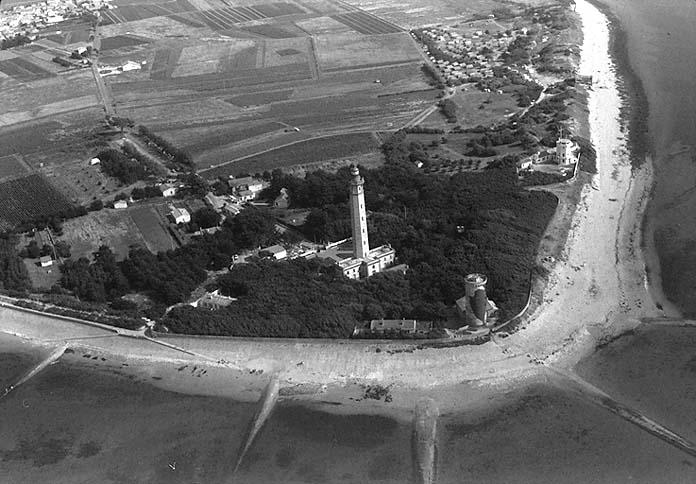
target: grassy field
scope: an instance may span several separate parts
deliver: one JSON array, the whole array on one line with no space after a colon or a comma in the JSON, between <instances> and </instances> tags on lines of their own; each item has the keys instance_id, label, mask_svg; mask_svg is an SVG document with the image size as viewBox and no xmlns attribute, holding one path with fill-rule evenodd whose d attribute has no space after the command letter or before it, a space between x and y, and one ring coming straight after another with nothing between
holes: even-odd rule
<instances>
[{"instance_id":1,"label":"grassy field","mask_svg":"<svg viewBox=\"0 0 696 484\"><path fill-rule=\"evenodd\" d=\"M294 144L249 157L205 172L204 177L211 178L248 173L258 173L276 168L319 162L377 151L379 146L373 135L369 133L352 133L352 134L333 136L302 141Z\"/></svg>"},{"instance_id":2,"label":"grassy field","mask_svg":"<svg viewBox=\"0 0 696 484\"><path fill-rule=\"evenodd\" d=\"M228 98L226 101L241 107L257 105L262 105L269 104L273 102L283 101L289 99L293 92L292 88L283 90L271 91L265 91L239 95Z\"/></svg>"},{"instance_id":3,"label":"grassy field","mask_svg":"<svg viewBox=\"0 0 696 484\"><path fill-rule=\"evenodd\" d=\"M176 248L176 246L165 226L165 222L160 216L155 208L151 206L140 206L129 210L129 214L142 235L149 250L156 253L157 252L169 250Z\"/></svg>"},{"instance_id":4,"label":"grassy field","mask_svg":"<svg viewBox=\"0 0 696 484\"><path fill-rule=\"evenodd\" d=\"M105 209L97 212L91 212L85 216L78 219L67 220L63 226L63 236L58 239L68 243L71 247L72 258L86 257L91 259L92 254L102 245L109 245L120 260L126 257L131 246L144 246L145 244L138 228L129 215L127 211L121 210Z\"/></svg>"},{"instance_id":5,"label":"grassy field","mask_svg":"<svg viewBox=\"0 0 696 484\"><path fill-rule=\"evenodd\" d=\"M173 142L181 145L194 156L214 148L232 144L279 130L284 127L280 124L271 122L258 124L245 123L241 124L238 123L213 127L205 127L172 131L161 133Z\"/></svg>"}]
</instances>

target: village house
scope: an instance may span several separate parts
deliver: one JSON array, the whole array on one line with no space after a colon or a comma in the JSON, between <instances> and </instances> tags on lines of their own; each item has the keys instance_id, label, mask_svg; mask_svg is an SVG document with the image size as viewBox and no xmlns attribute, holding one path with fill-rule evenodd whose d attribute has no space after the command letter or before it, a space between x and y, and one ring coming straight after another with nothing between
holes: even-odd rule
<instances>
[{"instance_id":1,"label":"village house","mask_svg":"<svg viewBox=\"0 0 696 484\"><path fill-rule=\"evenodd\" d=\"M191 219L189 212L184 208L177 208L170 205L170 216L175 224L190 223Z\"/></svg>"},{"instance_id":2,"label":"village house","mask_svg":"<svg viewBox=\"0 0 696 484\"><path fill-rule=\"evenodd\" d=\"M175 195L177 191L176 187L172 185L168 184L162 184L158 186L158 187L163 197L171 197Z\"/></svg>"},{"instance_id":3,"label":"village house","mask_svg":"<svg viewBox=\"0 0 696 484\"><path fill-rule=\"evenodd\" d=\"M128 204L126 200L118 200L114 202L114 208L117 209L126 209L128 206Z\"/></svg>"},{"instance_id":4,"label":"village house","mask_svg":"<svg viewBox=\"0 0 696 484\"><path fill-rule=\"evenodd\" d=\"M53 260L51 256L48 255L40 257L40 266L44 268L49 267L53 265Z\"/></svg>"},{"instance_id":5,"label":"village house","mask_svg":"<svg viewBox=\"0 0 696 484\"><path fill-rule=\"evenodd\" d=\"M283 246L279 245L275 245L263 248L259 251L259 256L264 257L271 258L277 260L282 260L287 258L287 251Z\"/></svg>"},{"instance_id":6,"label":"village house","mask_svg":"<svg viewBox=\"0 0 696 484\"><path fill-rule=\"evenodd\" d=\"M207 292L197 300L190 304L191 306L211 310L218 310L228 306L238 299L219 294L219 288L212 292Z\"/></svg>"}]
</instances>

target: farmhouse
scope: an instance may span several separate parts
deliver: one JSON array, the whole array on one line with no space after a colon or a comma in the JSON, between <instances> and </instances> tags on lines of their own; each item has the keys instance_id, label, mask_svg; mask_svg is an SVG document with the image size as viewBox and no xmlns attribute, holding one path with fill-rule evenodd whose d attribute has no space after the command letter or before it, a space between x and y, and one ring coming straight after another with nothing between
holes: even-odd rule
<instances>
[{"instance_id":1,"label":"farmhouse","mask_svg":"<svg viewBox=\"0 0 696 484\"><path fill-rule=\"evenodd\" d=\"M212 292L208 292L191 304L191 306L201 308L212 310L217 310L228 306L237 299L219 294L219 289Z\"/></svg>"},{"instance_id":2,"label":"farmhouse","mask_svg":"<svg viewBox=\"0 0 696 484\"><path fill-rule=\"evenodd\" d=\"M173 206L170 206L170 216L175 224L190 223L191 219L189 212L184 208L177 208Z\"/></svg>"},{"instance_id":3,"label":"farmhouse","mask_svg":"<svg viewBox=\"0 0 696 484\"><path fill-rule=\"evenodd\" d=\"M262 249L258 252L260 256L265 257L272 258L276 260L281 260L287 258L287 251L283 246L279 245L275 245Z\"/></svg>"},{"instance_id":4,"label":"farmhouse","mask_svg":"<svg viewBox=\"0 0 696 484\"><path fill-rule=\"evenodd\" d=\"M163 197L171 197L175 195L177 191L176 187L170 184L162 184L158 186L158 187Z\"/></svg>"},{"instance_id":5,"label":"farmhouse","mask_svg":"<svg viewBox=\"0 0 696 484\"><path fill-rule=\"evenodd\" d=\"M128 207L128 204L126 200L118 200L114 202L114 208L117 209L124 209Z\"/></svg>"},{"instance_id":6,"label":"farmhouse","mask_svg":"<svg viewBox=\"0 0 696 484\"><path fill-rule=\"evenodd\" d=\"M53 261L50 255L48 255L40 257L40 266L43 267L49 267L53 265Z\"/></svg>"},{"instance_id":7,"label":"farmhouse","mask_svg":"<svg viewBox=\"0 0 696 484\"><path fill-rule=\"evenodd\" d=\"M268 184L252 177L243 177L241 178L231 178L227 181L229 186L244 202L255 198L261 190L263 190Z\"/></svg>"}]
</instances>

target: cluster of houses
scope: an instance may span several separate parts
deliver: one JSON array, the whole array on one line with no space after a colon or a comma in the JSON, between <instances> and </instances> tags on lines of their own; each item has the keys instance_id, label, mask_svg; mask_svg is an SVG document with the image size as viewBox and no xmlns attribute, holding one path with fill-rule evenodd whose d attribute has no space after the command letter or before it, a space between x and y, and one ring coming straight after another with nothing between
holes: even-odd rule
<instances>
[{"instance_id":1,"label":"cluster of houses","mask_svg":"<svg viewBox=\"0 0 696 484\"><path fill-rule=\"evenodd\" d=\"M104 8L110 8L110 0L47 0L47 1L18 5L3 10L0 25L0 39L10 39L20 35L25 35L34 40L40 29L63 21L67 18L79 16L90 12L94 12Z\"/></svg>"},{"instance_id":2,"label":"cluster of houses","mask_svg":"<svg viewBox=\"0 0 696 484\"><path fill-rule=\"evenodd\" d=\"M526 28L518 31L502 32L495 34L488 34L482 30L475 31L468 37L447 28L431 28L420 31L422 41L426 44L424 48L430 59L447 82L454 84L460 84L466 82L473 82L482 78L493 77L492 67L496 63L491 61L497 58L506 51L510 43L520 34L526 35ZM432 53L426 45L433 44L437 47L438 51Z\"/></svg>"},{"instance_id":3,"label":"cluster of houses","mask_svg":"<svg viewBox=\"0 0 696 484\"><path fill-rule=\"evenodd\" d=\"M269 186L268 182L251 177L242 177L238 178L230 177L227 182L230 189L230 193L223 195L216 195L210 192L205 195L204 200L207 206L219 213L224 217L237 215L241 210L243 204L253 200L258 196L261 191Z\"/></svg>"}]
</instances>

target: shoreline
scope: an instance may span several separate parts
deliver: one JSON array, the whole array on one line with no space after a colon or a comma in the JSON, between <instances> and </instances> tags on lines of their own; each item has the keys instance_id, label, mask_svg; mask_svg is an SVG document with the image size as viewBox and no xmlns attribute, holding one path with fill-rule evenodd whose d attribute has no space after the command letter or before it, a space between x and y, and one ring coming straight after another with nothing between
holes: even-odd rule
<instances>
[{"instance_id":1,"label":"shoreline","mask_svg":"<svg viewBox=\"0 0 696 484\"><path fill-rule=\"evenodd\" d=\"M572 366L603 340L640 324L640 318L659 316L645 283L645 265L641 246L642 214L652 182L652 168L649 162L633 171L630 160L625 124L620 115L624 104L611 52L612 20L585 0L578 0L583 32L581 68L593 75L597 68L610 88L589 91L588 97L591 139L597 150L600 192L585 184L575 210L561 260L553 267L540 305L527 318L526 327L505 338L498 338L479 346L419 350L402 343L369 342L358 346L339 342L214 340L169 336L167 342L211 358L211 362L140 339L119 337L96 328L87 330L76 323L55 320L48 315L21 314L7 307L0 308L0 330L48 348L67 340L73 349L106 355L136 367L153 385L185 393L218 395L255 402L272 374L280 374L283 396L346 413L382 412L395 413L410 412L425 389L445 412L455 408L473 408L485 403L490 395L545 378L544 363ZM360 400L360 390L369 383L392 387L393 403ZM212 376L194 384L187 378L176 378L177 366L192 365L209 368ZM82 355L65 359L79 362ZM328 400L340 401L341 405L327 404Z\"/></svg>"},{"instance_id":2,"label":"shoreline","mask_svg":"<svg viewBox=\"0 0 696 484\"><path fill-rule=\"evenodd\" d=\"M653 214L656 208L654 202L657 179L655 172L656 148L652 133L650 132L648 119L650 110L649 103L642 80L633 68L628 50L628 38L620 20L608 5L599 0L586 0L594 6L608 19L610 31L609 53L624 82L619 85L619 89L624 99L625 107L621 110L629 133L628 148L634 165L641 166L645 164L650 166L651 175L648 199L642 207L641 236L640 244L643 252L648 289L654 301L660 305L665 317L680 318L684 315L667 296L663 289L661 265L655 242L655 224Z\"/></svg>"}]
</instances>

